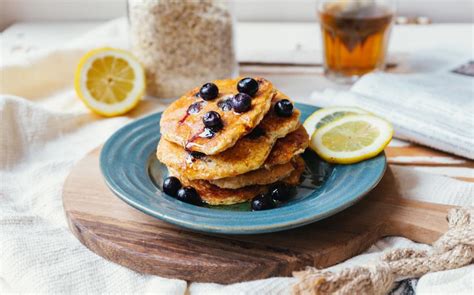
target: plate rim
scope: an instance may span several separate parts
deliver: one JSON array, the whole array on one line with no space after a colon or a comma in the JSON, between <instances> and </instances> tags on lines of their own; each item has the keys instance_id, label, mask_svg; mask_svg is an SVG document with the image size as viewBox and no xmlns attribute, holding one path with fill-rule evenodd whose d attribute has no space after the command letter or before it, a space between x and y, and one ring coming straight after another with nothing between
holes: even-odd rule
<instances>
[{"instance_id":1,"label":"plate rim","mask_svg":"<svg viewBox=\"0 0 474 295\"><path fill-rule=\"evenodd\" d=\"M124 202L146 214L169 223L196 231L225 234L253 234L266 233L286 230L298 227L321 220L344 210L358 202L376 187L386 172L387 166L387 162L385 152L383 152L371 160L382 158L383 162L380 173L373 180L369 186L350 199L324 212L317 214L303 215L290 221L280 222L273 222L261 225L248 226L244 226L237 224L233 226L225 225L216 226L205 223L189 220L184 220L172 215L165 214L133 200L135 199L129 196L117 187L110 174L106 159L108 155L107 154L116 139L122 133L135 126L145 125L147 121L161 118L162 111L144 117L129 123L114 132L107 140L103 146L100 153L100 169L105 182L108 188L118 197ZM285 207L262 211L239 212L204 208L213 211L211 215L226 215L239 213L254 214L265 214L271 216L277 214L281 208L291 208L291 206L285 206ZM186 208L187 213L200 211L204 207L199 207L180 202L174 199L179 204L179 207ZM315 106L301 103L296 103L296 107L302 110L310 108L310 113L320 108ZM164 197L169 199L173 199L162 192L152 197ZM334 165L337 167L351 166L353 165ZM144 172L147 174L147 167L142 167ZM159 134L159 124L158 123L156 132ZM308 197L317 191L313 191ZM153 188L157 189L153 183ZM220 210L221 214L216 213Z\"/></svg>"}]
</instances>

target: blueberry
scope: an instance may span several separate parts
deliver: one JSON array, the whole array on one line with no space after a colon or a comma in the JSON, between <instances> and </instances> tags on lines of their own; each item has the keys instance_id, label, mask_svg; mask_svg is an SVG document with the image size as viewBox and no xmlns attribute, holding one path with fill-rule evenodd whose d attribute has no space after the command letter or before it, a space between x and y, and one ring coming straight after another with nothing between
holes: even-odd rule
<instances>
[{"instance_id":1,"label":"blueberry","mask_svg":"<svg viewBox=\"0 0 474 295\"><path fill-rule=\"evenodd\" d=\"M274 208L275 207L275 203L274 202L270 196L266 194L260 194L252 199L251 203L251 207L253 211L265 210Z\"/></svg>"},{"instance_id":2,"label":"blueberry","mask_svg":"<svg viewBox=\"0 0 474 295\"><path fill-rule=\"evenodd\" d=\"M230 111L232 108L232 103L231 99L226 99L224 100L220 100L217 104L219 108L223 111Z\"/></svg>"},{"instance_id":3,"label":"blueberry","mask_svg":"<svg viewBox=\"0 0 474 295\"><path fill-rule=\"evenodd\" d=\"M206 113L205 113L202 119L205 127L209 128L210 129L215 132L221 129L222 129L223 125L222 120L219 114L220 113L218 113L214 111L210 111Z\"/></svg>"},{"instance_id":4,"label":"blueberry","mask_svg":"<svg viewBox=\"0 0 474 295\"><path fill-rule=\"evenodd\" d=\"M281 117L289 117L292 115L293 111L293 104L287 99L282 99L276 103L275 108L276 114Z\"/></svg>"},{"instance_id":5,"label":"blueberry","mask_svg":"<svg viewBox=\"0 0 474 295\"><path fill-rule=\"evenodd\" d=\"M202 107L205 102L201 101L199 101L192 104L188 107L187 112L189 114L194 114L199 113Z\"/></svg>"},{"instance_id":6,"label":"blueberry","mask_svg":"<svg viewBox=\"0 0 474 295\"><path fill-rule=\"evenodd\" d=\"M248 94L248 95L252 96L258 91L259 87L258 82L254 79L248 77L243 79L238 82L237 88L239 92Z\"/></svg>"},{"instance_id":7,"label":"blueberry","mask_svg":"<svg viewBox=\"0 0 474 295\"><path fill-rule=\"evenodd\" d=\"M181 201L191 204L196 205L201 205L202 201L197 191L192 187L183 187L178 190L176 198Z\"/></svg>"},{"instance_id":8,"label":"blueberry","mask_svg":"<svg viewBox=\"0 0 474 295\"><path fill-rule=\"evenodd\" d=\"M248 111L251 107L251 96L245 93L239 93L233 97L232 100L232 105L235 112L239 113L243 113Z\"/></svg>"},{"instance_id":9,"label":"blueberry","mask_svg":"<svg viewBox=\"0 0 474 295\"><path fill-rule=\"evenodd\" d=\"M199 92L200 97L204 99L205 100L210 100L215 99L218 95L219 91L217 86L213 83L205 83L201 88Z\"/></svg>"},{"instance_id":10,"label":"blueberry","mask_svg":"<svg viewBox=\"0 0 474 295\"><path fill-rule=\"evenodd\" d=\"M167 177L163 182L163 191L167 194L176 198L178 190L182 187L180 180L178 178L171 176L169 177Z\"/></svg>"},{"instance_id":11,"label":"blueberry","mask_svg":"<svg viewBox=\"0 0 474 295\"><path fill-rule=\"evenodd\" d=\"M272 187L269 192L270 195L273 200L282 202L286 201L290 198L291 194L289 186L283 183L278 183L273 186Z\"/></svg>"}]
</instances>

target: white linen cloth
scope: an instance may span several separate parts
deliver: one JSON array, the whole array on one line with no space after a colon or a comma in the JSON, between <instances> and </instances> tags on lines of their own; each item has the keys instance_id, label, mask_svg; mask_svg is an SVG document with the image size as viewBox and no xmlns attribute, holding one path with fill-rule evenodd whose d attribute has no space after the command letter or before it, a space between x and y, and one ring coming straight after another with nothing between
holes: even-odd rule
<instances>
[{"instance_id":1,"label":"white linen cloth","mask_svg":"<svg viewBox=\"0 0 474 295\"><path fill-rule=\"evenodd\" d=\"M127 47L126 20L122 19L107 24L60 48L26 55L18 59L2 59L0 67L0 181L0 294L21 292L40 293L139 293L162 294L244 294L288 294L295 280L291 278L275 278L224 286L215 284L193 283L137 273L101 258L84 247L68 230L62 206L61 194L64 181L74 164L92 149L105 141L114 131L135 118L151 112L162 110L165 106L162 101L147 99L129 115L108 119L102 118L90 113L75 96L72 85L75 66L84 49L105 45ZM392 169L404 197L414 199L458 205L472 205L474 188L472 184L445 177L428 174L405 167L392 166ZM474 265L459 269L426 275L420 279L416 289L418 294L472 294ZM402 238L393 237L381 240L364 254L353 258L332 268L339 268L354 264L363 264L377 257L384 250L396 247L427 247Z\"/></svg>"}]
</instances>

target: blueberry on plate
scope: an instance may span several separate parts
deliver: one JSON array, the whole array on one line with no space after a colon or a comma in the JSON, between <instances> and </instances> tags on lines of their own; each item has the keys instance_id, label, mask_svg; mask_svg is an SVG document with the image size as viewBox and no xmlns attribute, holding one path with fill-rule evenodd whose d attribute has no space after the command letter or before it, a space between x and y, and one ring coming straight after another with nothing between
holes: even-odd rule
<instances>
[{"instance_id":1,"label":"blueberry on plate","mask_svg":"<svg viewBox=\"0 0 474 295\"><path fill-rule=\"evenodd\" d=\"M237 85L237 90L242 93L245 93L251 96L252 96L258 91L259 87L258 83L255 79L247 77L239 81Z\"/></svg>"},{"instance_id":2,"label":"blueberry on plate","mask_svg":"<svg viewBox=\"0 0 474 295\"><path fill-rule=\"evenodd\" d=\"M251 202L251 207L253 211L257 211L271 209L275 208L275 204L270 195L266 194L260 194L252 199Z\"/></svg>"},{"instance_id":3,"label":"blueberry on plate","mask_svg":"<svg viewBox=\"0 0 474 295\"><path fill-rule=\"evenodd\" d=\"M171 176L164 179L163 184L163 191L167 194L173 197L176 197L177 195L178 190L182 187L182 185L179 179L173 176Z\"/></svg>"},{"instance_id":4,"label":"blueberry on plate","mask_svg":"<svg viewBox=\"0 0 474 295\"><path fill-rule=\"evenodd\" d=\"M223 126L222 120L219 114L220 113L218 113L214 111L210 111L206 113L205 113L202 119L205 127L209 128L210 129L215 132L220 130Z\"/></svg>"},{"instance_id":5,"label":"blueberry on plate","mask_svg":"<svg viewBox=\"0 0 474 295\"><path fill-rule=\"evenodd\" d=\"M216 85L213 83L206 83L200 88L199 95L202 99L206 100L210 100L215 99L218 95L219 91L217 85Z\"/></svg>"},{"instance_id":6,"label":"blueberry on plate","mask_svg":"<svg viewBox=\"0 0 474 295\"><path fill-rule=\"evenodd\" d=\"M278 116L283 117L289 117L292 115L293 111L293 104L287 99L283 99L279 101L278 101L275 106L275 111Z\"/></svg>"},{"instance_id":7,"label":"blueberry on plate","mask_svg":"<svg viewBox=\"0 0 474 295\"><path fill-rule=\"evenodd\" d=\"M239 113L243 113L248 111L251 107L251 100L252 102L251 96L245 93L237 93L232 99L232 105L235 112Z\"/></svg>"},{"instance_id":8,"label":"blueberry on plate","mask_svg":"<svg viewBox=\"0 0 474 295\"><path fill-rule=\"evenodd\" d=\"M195 205L201 205L202 201L197 191L192 187L183 187L178 190L176 198L181 201L187 203Z\"/></svg>"},{"instance_id":9,"label":"blueberry on plate","mask_svg":"<svg viewBox=\"0 0 474 295\"><path fill-rule=\"evenodd\" d=\"M271 197L273 200L282 202L286 201L291 197L291 193L290 188L287 184L283 183L278 183L274 185L270 189L269 193Z\"/></svg>"}]
</instances>

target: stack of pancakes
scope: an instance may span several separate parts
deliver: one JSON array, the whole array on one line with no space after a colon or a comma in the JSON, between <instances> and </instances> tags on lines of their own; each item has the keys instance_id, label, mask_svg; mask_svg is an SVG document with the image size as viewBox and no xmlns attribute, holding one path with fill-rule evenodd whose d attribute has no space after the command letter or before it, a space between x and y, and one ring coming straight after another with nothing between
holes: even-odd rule
<instances>
[{"instance_id":1,"label":"stack of pancakes","mask_svg":"<svg viewBox=\"0 0 474 295\"><path fill-rule=\"evenodd\" d=\"M238 93L237 86L239 79L219 80L213 82L220 89L217 99L206 101L199 97L199 87L190 91L170 105L163 114L160 123L162 135L157 148L157 158L167 166L170 174L176 176L184 186L190 186L195 188L204 202L213 205L228 205L247 201L261 193L265 193L273 183L282 182L292 185L298 185L305 166L300 154L308 147L308 134L299 122L300 112L295 107L291 116L287 117L278 116L273 107L280 100L289 98L273 87L272 83L262 78L255 78L259 85L258 92L253 96L250 110L243 113L235 113L229 105L231 98ZM209 111L217 111L221 117L224 128L214 133L209 133L204 126L202 116Z\"/></svg>"}]
</instances>

